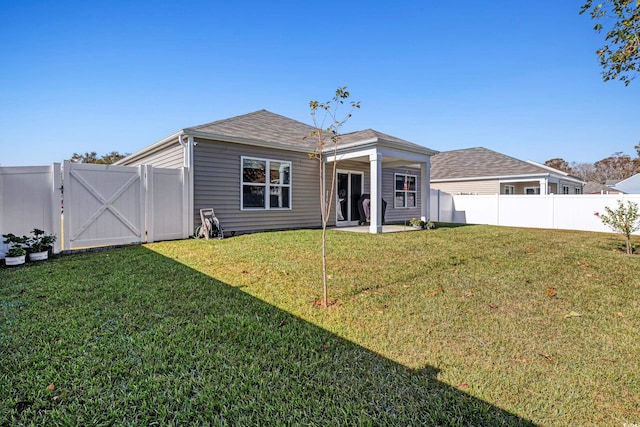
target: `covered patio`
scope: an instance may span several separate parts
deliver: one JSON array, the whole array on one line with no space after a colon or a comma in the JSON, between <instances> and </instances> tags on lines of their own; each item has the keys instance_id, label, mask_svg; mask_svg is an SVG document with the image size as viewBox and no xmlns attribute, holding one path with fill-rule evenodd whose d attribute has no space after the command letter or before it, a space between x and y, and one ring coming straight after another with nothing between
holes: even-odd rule
<instances>
[{"instance_id":1,"label":"covered patio","mask_svg":"<svg viewBox=\"0 0 640 427\"><path fill-rule=\"evenodd\" d=\"M410 227L383 225L383 193L388 199L387 204L391 210L396 209L396 215L402 209L407 209L406 204L398 209L395 198L401 193L402 189L396 188L397 182L383 182L383 169L394 169L400 171L411 170L411 174L417 178L416 187L413 192L415 208L419 208L419 217L424 221L429 220L430 166L430 156L435 155L437 151L368 129L363 131L342 135L337 150L325 149L324 156L324 180L325 186L330 186L332 181L333 162L338 161L336 170L340 170L342 162L347 162L358 165L364 173L368 173L368 187L363 185L363 191L370 194L370 210L369 225L365 226L350 224L338 228L344 228L356 232L382 233L414 230ZM385 218L389 219L389 208ZM322 193L327 194L326 188Z\"/></svg>"}]
</instances>

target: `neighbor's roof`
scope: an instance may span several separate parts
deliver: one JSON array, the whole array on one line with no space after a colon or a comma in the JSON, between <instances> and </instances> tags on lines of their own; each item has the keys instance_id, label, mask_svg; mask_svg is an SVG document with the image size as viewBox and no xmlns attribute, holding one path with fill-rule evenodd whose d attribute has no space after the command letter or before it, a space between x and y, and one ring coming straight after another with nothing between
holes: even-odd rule
<instances>
[{"instance_id":1,"label":"neighbor's roof","mask_svg":"<svg viewBox=\"0 0 640 427\"><path fill-rule=\"evenodd\" d=\"M586 182L583 191L584 194L616 194L625 193L622 191L603 184L595 182Z\"/></svg>"},{"instance_id":2,"label":"neighbor's roof","mask_svg":"<svg viewBox=\"0 0 640 427\"><path fill-rule=\"evenodd\" d=\"M629 194L640 194L640 174L634 174L634 175L618 182L613 186L612 190L618 191Z\"/></svg>"},{"instance_id":3,"label":"neighbor's roof","mask_svg":"<svg viewBox=\"0 0 640 427\"><path fill-rule=\"evenodd\" d=\"M545 166L538 166L531 162L526 162L491 150L483 147L464 149L441 152L431 157L431 181L470 178L500 178L512 176L546 175L551 174L563 176L571 180L580 180L562 171Z\"/></svg>"}]
</instances>

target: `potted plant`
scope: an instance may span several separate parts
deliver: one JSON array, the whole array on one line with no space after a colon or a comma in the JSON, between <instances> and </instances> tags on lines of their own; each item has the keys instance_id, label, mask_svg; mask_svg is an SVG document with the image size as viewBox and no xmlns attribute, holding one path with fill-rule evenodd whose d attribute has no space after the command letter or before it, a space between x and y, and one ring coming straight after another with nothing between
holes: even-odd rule
<instances>
[{"instance_id":1,"label":"potted plant","mask_svg":"<svg viewBox=\"0 0 640 427\"><path fill-rule=\"evenodd\" d=\"M429 219L425 225L425 228L428 229L434 229L435 227L435 223L432 221L430 220Z\"/></svg>"},{"instance_id":2,"label":"potted plant","mask_svg":"<svg viewBox=\"0 0 640 427\"><path fill-rule=\"evenodd\" d=\"M24 247L27 243L27 236L17 236L11 233L3 236L4 240L3 243L9 245L9 249L5 256L5 266L16 266L21 265L25 263L26 253L27 253Z\"/></svg>"},{"instance_id":3,"label":"potted plant","mask_svg":"<svg viewBox=\"0 0 640 427\"><path fill-rule=\"evenodd\" d=\"M48 260L49 251L56 240L56 236L47 234L42 230L35 228L31 232L31 237L27 241L27 250L29 254L29 260L32 261Z\"/></svg>"},{"instance_id":4,"label":"potted plant","mask_svg":"<svg viewBox=\"0 0 640 427\"><path fill-rule=\"evenodd\" d=\"M409 221L409 223L412 227L416 229L420 229L424 228L425 224L425 221L422 220L414 217Z\"/></svg>"}]
</instances>

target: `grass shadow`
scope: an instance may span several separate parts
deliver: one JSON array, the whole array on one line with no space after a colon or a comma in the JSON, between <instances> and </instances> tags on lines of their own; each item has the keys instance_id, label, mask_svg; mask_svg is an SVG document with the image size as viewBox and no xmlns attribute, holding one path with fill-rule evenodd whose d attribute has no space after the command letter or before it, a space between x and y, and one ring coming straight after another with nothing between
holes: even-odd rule
<instances>
[{"instance_id":1,"label":"grass shadow","mask_svg":"<svg viewBox=\"0 0 640 427\"><path fill-rule=\"evenodd\" d=\"M445 222L444 222L436 222L436 227L439 228L455 228L473 226L478 224L463 223Z\"/></svg>"},{"instance_id":2,"label":"grass shadow","mask_svg":"<svg viewBox=\"0 0 640 427\"><path fill-rule=\"evenodd\" d=\"M535 425L438 380L434 366L414 371L257 299L237 289L141 246L105 252L60 257L45 264L2 272L0 331L0 389L5 391L0 398L0 425L28 424L145 425L366 425Z\"/></svg>"}]
</instances>

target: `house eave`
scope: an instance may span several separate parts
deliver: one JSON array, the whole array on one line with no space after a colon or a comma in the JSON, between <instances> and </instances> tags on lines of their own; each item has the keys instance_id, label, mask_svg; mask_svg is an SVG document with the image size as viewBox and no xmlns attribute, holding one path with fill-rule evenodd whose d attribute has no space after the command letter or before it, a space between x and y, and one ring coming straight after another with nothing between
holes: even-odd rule
<instances>
[{"instance_id":1,"label":"house eave","mask_svg":"<svg viewBox=\"0 0 640 427\"><path fill-rule=\"evenodd\" d=\"M196 138L208 140L225 142L283 150L306 153L312 153L313 147L304 145L298 146L270 141L261 140L193 130L194 129L185 128L171 135L120 160L116 164L126 165L139 159L177 143L180 136L190 136ZM378 138L372 138L338 146L338 153L343 153L370 149L376 147L391 148L400 151L416 154L429 156L439 153L437 151L423 147L408 147L397 144L393 142ZM322 153L333 153L333 146L324 149Z\"/></svg>"},{"instance_id":2,"label":"house eave","mask_svg":"<svg viewBox=\"0 0 640 427\"><path fill-rule=\"evenodd\" d=\"M314 150L310 147L304 146L298 146L270 141L260 140L212 133L195 131L190 129L184 129L183 132L187 135L197 138L205 139L215 141L227 142L255 146L271 148L291 151L308 153Z\"/></svg>"},{"instance_id":3,"label":"house eave","mask_svg":"<svg viewBox=\"0 0 640 427\"><path fill-rule=\"evenodd\" d=\"M369 139L357 141L346 144L342 144L338 145L337 152L338 154L348 152L371 149L371 148L378 147L388 148L400 151L403 151L415 154L431 156L440 152L428 148L419 146L411 147L404 146L394 142L379 138L371 138ZM324 149L322 153L332 153L334 150L333 145Z\"/></svg>"},{"instance_id":4,"label":"house eave","mask_svg":"<svg viewBox=\"0 0 640 427\"><path fill-rule=\"evenodd\" d=\"M136 152L130 155L125 157L114 163L116 165L126 165L148 155L158 151L162 149L177 143L180 135L184 135L184 131L181 130L171 135L166 137L159 141Z\"/></svg>"},{"instance_id":5,"label":"house eave","mask_svg":"<svg viewBox=\"0 0 640 427\"><path fill-rule=\"evenodd\" d=\"M560 179L578 184L584 185L584 182L568 176L555 176L551 174L525 174L521 175L513 175L491 176L464 177L460 178L432 178L431 182L435 183L448 182L480 181L494 180L503 181L520 181L527 180L552 179Z\"/></svg>"}]
</instances>

